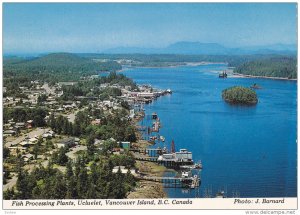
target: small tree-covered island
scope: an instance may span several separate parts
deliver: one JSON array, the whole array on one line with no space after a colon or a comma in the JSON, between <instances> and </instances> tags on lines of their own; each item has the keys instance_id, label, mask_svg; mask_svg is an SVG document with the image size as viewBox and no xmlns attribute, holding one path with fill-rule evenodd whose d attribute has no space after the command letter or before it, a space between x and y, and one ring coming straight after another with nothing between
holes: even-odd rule
<instances>
[{"instance_id":1,"label":"small tree-covered island","mask_svg":"<svg viewBox=\"0 0 300 215\"><path fill-rule=\"evenodd\" d=\"M257 95L255 91L241 86L236 86L228 88L222 91L222 98L227 102L231 104L249 105L253 105L257 104L258 100Z\"/></svg>"}]
</instances>

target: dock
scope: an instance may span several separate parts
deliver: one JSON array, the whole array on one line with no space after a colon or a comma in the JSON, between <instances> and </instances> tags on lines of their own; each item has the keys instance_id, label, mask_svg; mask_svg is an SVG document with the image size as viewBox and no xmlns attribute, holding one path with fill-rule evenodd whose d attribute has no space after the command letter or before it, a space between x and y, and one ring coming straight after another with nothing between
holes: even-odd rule
<instances>
[{"instance_id":1,"label":"dock","mask_svg":"<svg viewBox=\"0 0 300 215\"><path fill-rule=\"evenodd\" d=\"M160 148L151 148L153 149L148 148L146 149L130 149L130 151L137 153L139 153L135 155L135 159L140 161L144 161L155 162L166 167L175 169L179 169L183 166L194 166L194 162L192 159L192 153L187 151L186 149L180 149L180 151L175 153L167 154L165 150Z\"/></svg>"},{"instance_id":2,"label":"dock","mask_svg":"<svg viewBox=\"0 0 300 215\"><path fill-rule=\"evenodd\" d=\"M153 162L175 170L183 170L181 176L169 177L148 176L141 174L135 176L138 180L151 181L155 182L162 183L165 188L185 188L194 189L200 187L200 173L193 175L192 170L198 170L202 168L202 164L195 164L192 158L192 153L186 149L181 149L178 151L175 150L175 144L172 139L170 151L164 146L163 148L159 147L155 148L135 148L128 149L134 154L135 160L149 162ZM148 136L153 132L158 132L161 125L158 115L155 112L148 116L152 123L152 127L148 126L147 132ZM153 142L155 145L155 140L161 141L165 142L165 138L159 134L149 137L149 141Z\"/></svg>"},{"instance_id":3,"label":"dock","mask_svg":"<svg viewBox=\"0 0 300 215\"><path fill-rule=\"evenodd\" d=\"M162 183L165 188L189 188L193 189L199 187L200 185L201 180L199 179L201 178L196 175L192 176L194 177L186 177L188 178L180 177L164 177L146 176L138 176L137 179L140 180L152 181Z\"/></svg>"}]
</instances>

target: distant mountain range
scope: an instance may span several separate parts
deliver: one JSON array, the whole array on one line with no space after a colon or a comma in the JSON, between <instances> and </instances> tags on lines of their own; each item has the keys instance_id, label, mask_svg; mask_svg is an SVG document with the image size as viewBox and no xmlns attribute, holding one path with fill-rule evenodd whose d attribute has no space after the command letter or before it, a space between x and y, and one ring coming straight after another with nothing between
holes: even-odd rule
<instances>
[{"instance_id":1,"label":"distant mountain range","mask_svg":"<svg viewBox=\"0 0 300 215\"><path fill-rule=\"evenodd\" d=\"M181 41L183 42L178 42L170 45L164 48L151 48L129 47L119 47L105 50L103 53L112 54L182 54L199 55L197 54L206 55L237 55L258 54L296 54L297 50L297 44L277 44L261 46L253 46L236 48L232 48L226 47L217 43L211 43L191 42Z\"/></svg>"}]
</instances>

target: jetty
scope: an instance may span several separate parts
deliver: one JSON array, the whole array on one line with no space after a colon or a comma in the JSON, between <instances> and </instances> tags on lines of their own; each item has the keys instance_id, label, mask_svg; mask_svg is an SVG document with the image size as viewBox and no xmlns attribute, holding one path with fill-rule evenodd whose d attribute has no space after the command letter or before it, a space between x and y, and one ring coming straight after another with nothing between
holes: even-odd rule
<instances>
[{"instance_id":1,"label":"jetty","mask_svg":"<svg viewBox=\"0 0 300 215\"><path fill-rule=\"evenodd\" d=\"M195 165L193 160L192 159L192 153L185 149L179 149L181 150L179 152L169 153L168 154L166 149L156 148L149 148L145 149L130 149L130 151L138 153L141 155L142 153L142 156L134 155L136 160L144 161L155 162L161 165L163 165L169 168L178 169L182 169L182 167L187 166L189 166L191 170L192 169L201 169L196 165ZM201 167L202 169L202 164Z\"/></svg>"},{"instance_id":2,"label":"jetty","mask_svg":"<svg viewBox=\"0 0 300 215\"><path fill-rule=\"evenodd\" d=\"M201 180L199 179L201 178L196 175L195 175L191 177L165 177L147 176L138 176L137 179L140 180L152 181L162 183L165 188L189 188L193 189L200 186Z\"/></svg>"},{"instance_id":3,"label":"jetty","mask_svg":"<svg viewBox=\"0 0 300 215\"><path fill-rule=\"evenodd\" d=\"M152 181L162 183L164 187L169 188L189 188L193 189L200 186L200 176L197 175L200 173L193 175L192 172L194 170L198 170L202 169L202 163L195 164L192 158L192 153L186 149L181 149L178 151L175 150L175 145L174 140L172 140L170 150L168 150L167 147L160 148L162 147L153 148L155 147L147 148L132 148L128 150L134 154L135 160L149 162L153 162L175 170L180 170L182 176L167 177L149 176L140 174L135 177L139 180ZM152 129L149 125L148 129L143 130L149 135L153 132L159 132L159 128L161 127L160 121L157 113L153 112L149 117L149 119L152 123ZM149 137L149 142L151 141L154 145L156 140L159 141L165 142L165 138L159 134ZM144 128L148 128L145 126L140 126L139 129Z\"/></svg>"}]
</instances>

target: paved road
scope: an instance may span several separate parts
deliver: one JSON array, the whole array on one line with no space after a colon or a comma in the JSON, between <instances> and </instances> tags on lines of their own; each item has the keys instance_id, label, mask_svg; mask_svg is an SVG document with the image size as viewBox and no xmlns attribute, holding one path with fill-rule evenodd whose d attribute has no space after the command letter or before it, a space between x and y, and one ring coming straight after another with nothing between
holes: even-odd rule
<instances>
[{"instance_id":1,"label":"paved road","mask_svg":"<svg viewBox=\"0 0 300 215\"><path fill-rule=\"evenodd\" d=\"M8 147L13 146L18 144L24 140L26 136L29 136L29 138L36 137L34 136L39 136L45 133L51 129L48 128L36 128L36 129L15 139L15 140L7 142L6 144L5 142L5 146Z\"/></svg>"}]
</instances>

